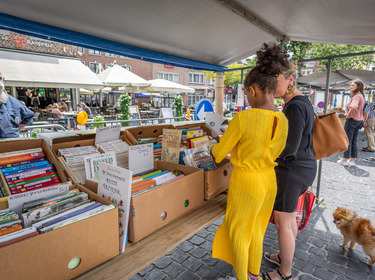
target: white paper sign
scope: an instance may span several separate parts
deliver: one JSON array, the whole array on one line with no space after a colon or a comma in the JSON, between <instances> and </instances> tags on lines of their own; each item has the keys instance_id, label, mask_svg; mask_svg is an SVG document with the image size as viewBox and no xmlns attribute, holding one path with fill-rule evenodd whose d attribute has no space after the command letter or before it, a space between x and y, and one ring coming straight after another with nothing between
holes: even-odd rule
<instances>
[{"instance_id":1,"label":"white paper sign","mask_svg":"<svg viewBox=\"0 0 375 280\"><path fill-rule=\"evenodd\" d=\"M212 112L206 112L206 117L205 122L206 120L206 125L210 128L213 137L216 137L220 135L220 127L224 120L222 116L218 114L216 114Z\"/></svg>"},{"instance_id":2,"label":"white paper sign","mask_svg":"<svg viewBox=\"0 0 375 280\"><path fill-rule=\"evenodd\" d=\"M69 191L69 187L71 184L70 180L69 182L63 183L56 185L43 188L27 192L8 196L8 200L9 208L19 215L23 214L22 213L22 207L24 203L56 195Z\"/></svg>"},{"instance_id":3,"label":"white paper sign","mask_svg":"<svg viewBox=\"0 0 375 280\"><path fill-rule=\"evenodd\" d=\"M153 144L149 143L150 144L145 144L139 145L129 146L129 170L133 171L134 174L136 174L153 169Z\"/></svg>"},{"instance_id":4,"label":"white paper sign","mask_svg":"<svg viewBox=\"0 0 375 280\"><path fill-rule=\"evenodd\" d=\"M98 128L97 127L95 141L95 145L98 144L105 142L107 142L119 139L121 130L121 124L117 125L109 126Z\"/></svg>"},{"instance_id":5,"label":"white paper sign","mask_svg":"<svg viewBox=\"0 0 375 280\"><path fill-rule=\"evenodd\" d=\"M236 105L240 107L242 107L244 104L244 89L243 84L238 84L237 95L237 100Z\"/></svg>"},{"instance_id":6,"label":"white paper sign","mask_svg":"<svg viewBox=\"0 0 375 280\"><path fill-rule=\"evenodd\" d=\"M130 206L131 191L132 171L126 170L126 169L111 165L104 162L100 164L99 172L98 195L101 196L110 201L118 207L119 215L119 233L120 249L121 253L125 251L125 246L127 239L128 226Z\"/></svg>"},{"instance_id":7,"label":"white paper sign","mask_svg":"<svg viewBox=\"0 0 375 280\"><path fill-rule=\"evenodd\" d=\"M173 114L172 108L162 108L160 109L161 117L164 118L170 118L168 117L172 118L174 117ZM166 123L174 122L174 119L169 119L165 120L165 124Z\"/></svg>"}]
</instances>

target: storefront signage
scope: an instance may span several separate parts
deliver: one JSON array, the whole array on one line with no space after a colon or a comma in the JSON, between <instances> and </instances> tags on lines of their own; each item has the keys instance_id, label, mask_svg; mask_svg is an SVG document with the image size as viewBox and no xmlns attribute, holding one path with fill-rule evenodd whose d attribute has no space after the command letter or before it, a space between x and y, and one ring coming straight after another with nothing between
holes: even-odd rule
<instances>
[{"instance_id":1,"label":"storefront signage","mask_svg":"<svg viewBox=\"0 0 375 280\"><path fill-rule=\"evenodd\" d=\"M31 40L21 37L11 37L4 35L0 37L2 41L12 41L14 42L16 47L19 48L23 48L27 46L35 46L40 47L53 48L54 46L54 44L50 43L47 41Z\"/></svg>"}]
</instances>

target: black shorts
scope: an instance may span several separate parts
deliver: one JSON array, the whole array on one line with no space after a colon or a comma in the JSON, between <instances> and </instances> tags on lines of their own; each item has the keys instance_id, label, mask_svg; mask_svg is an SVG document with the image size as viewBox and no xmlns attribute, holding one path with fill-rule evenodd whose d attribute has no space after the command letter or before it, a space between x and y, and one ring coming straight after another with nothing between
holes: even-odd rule
<instances>
[{"instance_id":1,"label":"black shorts","mask_svg":"<svg viewBox=\"0 0 375 280\"><path fill-rule=\"evenodd\" d=\"M295 211L300 194L301 195L310 187L313 182L315 178L317 168L316 161L311 161L311 164L298 165L294 163L287 163L283 164L279 163L279 165L275 167L277 183L277 193L274 205L274 210L282 212L286 212L291 213Z\"/></svg>"}]
</instances>

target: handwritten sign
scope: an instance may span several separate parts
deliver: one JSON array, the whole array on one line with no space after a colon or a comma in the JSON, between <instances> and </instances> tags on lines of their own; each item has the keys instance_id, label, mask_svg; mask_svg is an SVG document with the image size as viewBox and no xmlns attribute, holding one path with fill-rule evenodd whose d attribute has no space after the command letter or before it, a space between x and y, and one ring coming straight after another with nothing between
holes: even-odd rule
<instances>
[{"instance_id":1,"label":"handwritten sign","mask_svg":"<svg viewBox=\"0 0 375 280\"><path fill-rule=\"evenodd\" d=\"M22 213L22 207L24 203L56 195L69 191L69 187L71 184L70 180L69 182L59 184L52 186L31 191L14 195L9 195L8 200L9 208L19 215L23 214Z\"/></svg>"},{"instance_id":2,"label":"handwritten sign","mask_svg":"<svg viewBox=\"0 0 375 280\"><path fill-rule=\"evenodd\" d=\"M220 127L222 123L224 120L222 116L218 114L216 114L212 112L207 112L206 115L206 125L210 128L213 137L216 137L220 135Z\"/></svg>"},{"instance_id":3,"label":"handwritten sign","mask_svg":"<svg viewBox=\"0 0 375 280\"><path fill-rule=\"evenodd\" d=\"M105 142L107 142L119 139L121 130L121 124L117 125L109 126L98 128L97 128L95 140L95 145L98 144Z\"/></svg>"},{"instance_id":4,"label":"handwritten sign","mask_svg":"<svg viewBox=\"0 0 375 280\"><path fill-rule=\"evenodd\" d=\"M129 170L133 171L134 174L136 174L153 169L153 144L141 144L143 145L139 145L129 146Z\"/></svg>"},{"instance_id":5,"label":"handwritten sign","mask_svg":"<svg viewBox=\"0 0 375 280\"><path fill-rule=\"evenodd\" d=\"M130 206L131 190L132 172L128 170L102 162L101 161L99 169L99 173L98 194L104 198L110 201L118 207L119 219L119 233L120 249L121 253L125 251L125 247L127 239L128 225Z\"/></svg>"}]
</instances>

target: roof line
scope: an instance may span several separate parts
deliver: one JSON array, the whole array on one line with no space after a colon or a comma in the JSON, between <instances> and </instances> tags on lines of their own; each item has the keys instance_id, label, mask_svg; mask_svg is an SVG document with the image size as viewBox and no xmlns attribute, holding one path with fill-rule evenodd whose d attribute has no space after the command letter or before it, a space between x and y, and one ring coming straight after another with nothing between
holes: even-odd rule
<instances>
[{"instance_id":1,"label":"roof line","mask_svg":"<svg viewBox=\"0 0 375 280\"><path fill-rule=\"evenodd\" d=\"M218 2L235 13L256 26L281 41L284 40L284 42L289 40L289 38L265 22L257 17L254 13L235 0L215 0Z\"/></svg>"}]
</instances>

